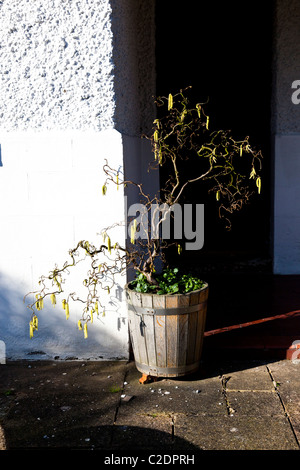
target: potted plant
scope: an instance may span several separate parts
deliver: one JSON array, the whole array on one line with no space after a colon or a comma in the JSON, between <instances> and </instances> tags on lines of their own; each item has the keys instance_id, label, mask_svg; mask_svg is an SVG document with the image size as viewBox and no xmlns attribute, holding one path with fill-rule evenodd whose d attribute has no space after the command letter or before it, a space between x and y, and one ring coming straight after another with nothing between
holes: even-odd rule
<instances>
[{"instance_id":1,"label":"potted plant","mask_svg":"<svg viewBox=\"0 0 300 470\"><path fill-rule=\"evenodd\" d=\"M177 267L178 259L171 264L166 254L169 247L176 247L176 256L183 256L182 218L177 216L182 208L181 203L187 187L205 182L216 201L220 217L230 224L230 214L241 209L244 203L248 202L252 194L261 190L261 153L252 149L248 137L237 142L228 131L210 129L209 116L205 114L204 105L199 103L192 107L185 89L174 95L158 98L156 102L158 113L150 139L153 147L153 168L165 169L168 177L159 194L153 197L145 193L142 184L122 178L121 172L110 167L107 161L104 166L105 181L102 190L104 196L108 197L107 192L110 184L127 186L132 185L139 189L140 198L139 215L134 215L126 221L130 238L126 246L111 241L109 229L102 230L103 242L99 247L87 241L79 241L76 247L69 251L70 259L61 268L55 267L48 276L40 277L40 290L35 293L35 301L27 306L31 309L30 332L31 338L38 325L37 311L43 308L44 299L48 296L55 305L57 296L63 294L64 279L70 268L76 266L80 260L77 255L80 250L90 259L90 269L84 281L88 294L84 300L78 298L73 292L61 301L68 318L70 301L81 300L84 304L78 326L87 338L88 323L93 321L93 316L99 314L102 305L99 287L110 292L104 281L108 275L113 279L115 274L133 267L137 278L125 285L130 335L137 369L147 376L179 376L194 372L199 368L205 323L208 293L208 284L190 274L182 273ZM169 228L172 220L173 231Z\"/></svg>"}]
</instances>

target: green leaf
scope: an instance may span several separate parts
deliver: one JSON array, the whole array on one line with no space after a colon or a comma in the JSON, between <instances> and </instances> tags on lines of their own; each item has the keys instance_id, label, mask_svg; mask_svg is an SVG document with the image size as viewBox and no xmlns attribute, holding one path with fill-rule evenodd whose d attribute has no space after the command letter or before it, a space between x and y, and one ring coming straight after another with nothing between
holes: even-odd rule
<instances>
[{"instance_id":1,"label":"green leaf","mask_svg":"<svg viewBox=\"0 0 300 470\"><path fill-rule=\"evenodd\" d=\"M156 277L158 284L157 286L149 283L144 275L140 273L136 273L136 280L132 281L131 285L135 291L141 293L154 292L160 295L168 294L185 293L190 292L194 290L200 289L203 285L203 281L191 275L181 275L178 268L170 269L166 267L160 275Z\"/></svg>"}]
</instances>

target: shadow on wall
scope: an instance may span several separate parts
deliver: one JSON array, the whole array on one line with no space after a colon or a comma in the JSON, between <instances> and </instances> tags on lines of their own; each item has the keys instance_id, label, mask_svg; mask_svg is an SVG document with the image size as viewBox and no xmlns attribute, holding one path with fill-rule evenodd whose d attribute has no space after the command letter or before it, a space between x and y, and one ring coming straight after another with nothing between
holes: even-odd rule
<instances>
[{"instance_id":1,"label":"shadow on wall","mask_svg":"<svg viewBox=\"0 0 300 470\"><path fill-rule=\"evenodd\" d=\"M29 336L29 322L31 318L31 312L26 305L34 298L29 296L24 303L24 295L28 293L18 289L16 283L9 282L6 276L0 273L0 332L1 350L5 349L6 359L14 360L25 359L74 359L109 360L128 359L128 331L126 314L123 310L119 310L119 302L122 289L117 287L116 291L111 294L104 318L100 316L95 319L93 325L89 325L87 340L78 329L77 322L81 315L81 310L73 308L70 312L70 317L67 321L59 302L54 308L49 301L45 301L43 310L39 311L39 321L38 330L31 340Z\"/></svg>"},{"instance_id":2,"label":"shadow on wall","mask_svg":"<svg viewBox=\"0 0 300 470\"><path fill-rule=\"evenodd\" d=\"M137 136L151 131L155 114L154 97L156 93L156 68L155 45L155 0L129 0L122 2L115 0L110 0L111 10L111 25L113 36L114 89L116 106L114 118L116 129L124 135Z\"/></svg>"}]
</instances>

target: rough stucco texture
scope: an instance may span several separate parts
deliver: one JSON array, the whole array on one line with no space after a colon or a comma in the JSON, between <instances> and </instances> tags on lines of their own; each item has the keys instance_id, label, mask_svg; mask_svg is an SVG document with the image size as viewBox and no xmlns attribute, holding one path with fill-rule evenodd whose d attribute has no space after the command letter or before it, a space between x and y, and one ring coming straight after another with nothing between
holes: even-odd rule
<instances>
[{"instance_id":1,"label":"rough stucco texture","mask_svg":"<svg viewBox=\"0 0 300 470\"><path fill-rule=\"evenodd\" d=\"M111 12L109 0L83 0L79 1L69 0L5 0L0 2L0 66L1 76L0 99L0 130L51 129L78 129L101 130L113 126L114 102L112 49Z\"/></svg>"}]
</instances>

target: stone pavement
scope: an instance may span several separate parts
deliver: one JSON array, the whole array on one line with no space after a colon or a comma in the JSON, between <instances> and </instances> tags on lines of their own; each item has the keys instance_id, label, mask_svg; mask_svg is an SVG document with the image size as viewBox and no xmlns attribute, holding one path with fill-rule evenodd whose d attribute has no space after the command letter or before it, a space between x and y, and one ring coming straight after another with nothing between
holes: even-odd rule
<instances>
[{"instance_id":1,"label":"stone pavement","mask_svg":"<svg viewBox=\"0 0 300 470\"><path fill-rule=\"evenodd\" d=\"M78 361L34 362L17 362L0 365L0 449L5 450L44 450L90 449L102 451L103 459L113 459L117 456L152 455L176 455L197 457L200 451L241 450L300 450L300 361L220 361L204 362L198 373L184 378L162 379L142 385L138 382L141 374L137 371L133 362L82 362Z\"/></svg>"}]
</instances>

